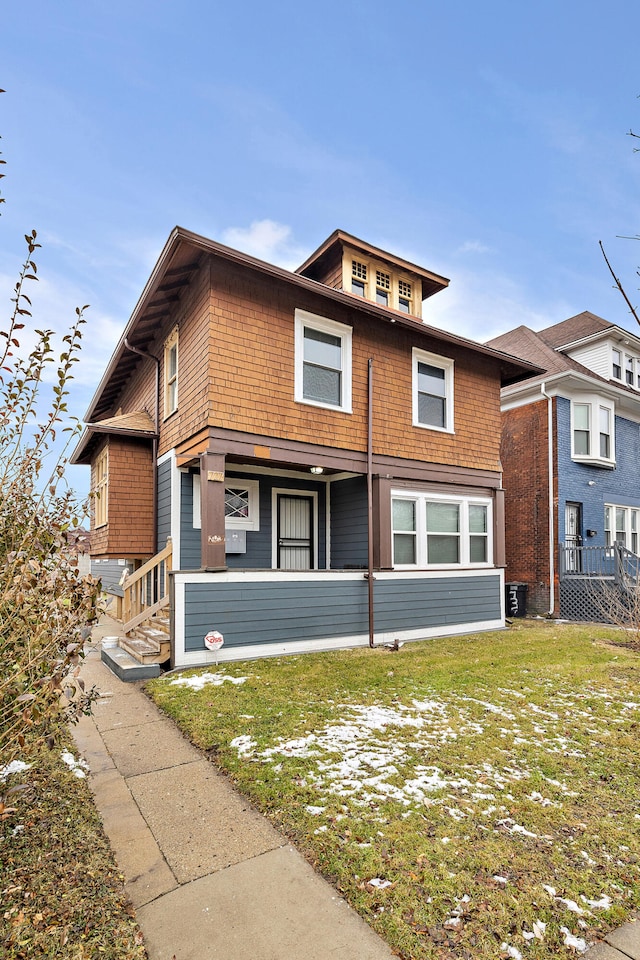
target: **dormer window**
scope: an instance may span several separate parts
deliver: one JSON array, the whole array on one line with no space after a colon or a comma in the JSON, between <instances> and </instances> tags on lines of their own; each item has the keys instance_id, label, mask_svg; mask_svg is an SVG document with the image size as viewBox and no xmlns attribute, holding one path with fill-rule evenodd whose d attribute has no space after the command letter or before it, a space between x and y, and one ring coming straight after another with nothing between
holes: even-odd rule
<instances>
[{"instance_id":1,"label":"dormer window","mask_svg":"<svg viewBox=\"0 0 640 960\"><path fill-rule=\"evenodd\" d=\"M389 274L379 270L376 270L376 302L381 305L385 306L389 306L389 297L391 286L391 278Z\"/></svg>"},{"instance_id":2,"label":"dormer window","mask_svg":"<svg viewBox=\"0 0 640 960\"><path fill-rule=\"evenodd\" d=\"M411 313L411 302L412 290L411 283L400 279L398 282L398 309L403 312L409 314Z\"/></svg>"},{"instance_id":3,"label":"dormer window","mask_svg":"<svg viewBox=\"0 0 640 960\"><path fill-rule=\"evenodd\" d=\"M363 297L366 297L367 264L354 260L352 262L352 269L351 292Z\"/></svg>"},{"instance_id":4,"label":"dormer window","mask_svg":"<svg viewBox=\"0 0 640 960\"><path fill-rule=\"evenodd\" d=\"M622 379L622 358L621 351L613 348L612 353L612 372L613 378L618 380Z\"/></svg>"}]
</instances>

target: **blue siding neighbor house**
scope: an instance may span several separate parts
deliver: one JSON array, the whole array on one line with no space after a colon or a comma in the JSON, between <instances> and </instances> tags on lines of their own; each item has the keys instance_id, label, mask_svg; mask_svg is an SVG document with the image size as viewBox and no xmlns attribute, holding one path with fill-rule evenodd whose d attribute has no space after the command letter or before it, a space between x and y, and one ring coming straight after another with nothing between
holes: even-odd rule
<instances>
[{"instance_id":1,"label":"blue siding neighbor house","mask_svg":"<svg viewBox=\"0 0 640 960\"><path fill-rule=\"evenodd\" d=\"M616 576L622 568L637 578L640 528L640 337L587 312L536 333L522 326L492 340L490 344L540 365L546 372L502 389L503 433L502 455L506 493L506 580L527 584L530 610L580 620L606 618L601 595L604 582L617 583Z\"/></svg>"}]
</instances>

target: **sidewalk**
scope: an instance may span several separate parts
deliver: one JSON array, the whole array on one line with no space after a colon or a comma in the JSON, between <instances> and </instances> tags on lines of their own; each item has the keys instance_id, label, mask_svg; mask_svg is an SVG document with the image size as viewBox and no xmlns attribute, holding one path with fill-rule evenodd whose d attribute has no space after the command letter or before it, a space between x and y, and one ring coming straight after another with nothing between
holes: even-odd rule
<instances>
[{"instance_id":1,"label":"sidewalk","mask_svg":"<svg viewBox=\"0 0 640 960\"><path fill-rule=\"evenodd\" d=\"M96 685L101 695L90 717L84 717L73 731L78 748L91 767L90 785L144 937L150 960L357 960L393 960L390 949L260 814L247 802L215 768L146 697L137 683L122 683L100 660L102 636L118 634L119 624L108 619L94 630L82 674L88 686Z\"/></svg>"},{"instance_id":2,"label":"sidewalk","mask_svg":"<svg viewBox=\"0 0 640 960\"><path fill-rule=\"evenodd\" d=\"M137 683L123 683L100 661L102 636L119 634L120 624L108 618L94 630L82 674L88 686L96 685L101 695L90 717L84 717L73 732L78 748L91 767L90 785L144 937L150 960L355 960L393 960L392 951L284 839L146 697ZM587 953L589 960L640 960L640 921L626 923Z\"/></svg>"}]
</instances>

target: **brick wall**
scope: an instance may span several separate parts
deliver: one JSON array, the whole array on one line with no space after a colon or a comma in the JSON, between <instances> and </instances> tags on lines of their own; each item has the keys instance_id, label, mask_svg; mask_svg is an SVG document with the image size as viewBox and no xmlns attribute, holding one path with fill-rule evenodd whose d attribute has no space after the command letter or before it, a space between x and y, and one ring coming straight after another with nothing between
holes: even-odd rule
<instances>
[{"instance_id":1,"label":"brick wall","mask_svg":"<svg viewBox=\"0 0 640 960\"><path fill-rule=\"evenodd\" d=\"M527 600L528 612L546 613L549 609L550 590L549 537L548 415L547 401L542 399L538 402L505 412L502 416L502 442L503 484L505 491L506 582L523 582L528 585Z\"/></svg>"}]
</instances>

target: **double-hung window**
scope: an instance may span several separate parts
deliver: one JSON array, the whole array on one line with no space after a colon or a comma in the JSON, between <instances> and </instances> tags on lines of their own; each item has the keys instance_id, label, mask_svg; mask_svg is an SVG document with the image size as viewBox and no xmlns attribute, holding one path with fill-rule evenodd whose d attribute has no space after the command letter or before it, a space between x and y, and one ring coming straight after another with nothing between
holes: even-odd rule
<instances>
[{"instance_id":1,"label":"double-hung window","mask_svg":"<svg viewBox=\"0 0 640 960\"><path fill-rule=\"evenodd\" d=\"M108 447L105 447L96 460L94 468L94 524L95 528L103 526L107 523L108 519Z\"/></svg>"},{"instance_id":2,"label":"double-hung window","mask_svg":"<svg viewBox=\"0 0 640 960\"><path fill-rule=\"evenodd\" d=\"M572 459L597 466L615 467L614 403L593 397L586 397L571 402Z\"/></svg>"},{"instance_id":3,"label":"double-hung window","mask_svg":"<svg viewBox=\"0 0 640 960\"><path fill-rule=\"evenodd\" d=\"M415 566L419 567L487 565L492 562L493 549L491 531L491 500L485 499L448 497L425 493L418 494L395 491L392 496L392 515L393 561L395 567Z\"/></svg>"},{"instance_id":4,"label":"double-hung window","mask_svg":"<svg viewBox=\"0 0 640 960\"><path fill-rule=\"evenodd\" d=\"M638 533L640 522L640 508L610 504L606 504L604 511L605 545L612 546L614 542L638 555L639 542Z\"/></svg>"},{"instance_id":5,"label":"double-hung window","mask_svg":"<svg viewBox=\"0 0 640 960\"><path fill-rule=\"evenodd\" d=\"M327 407L351 413L351 357L352 327L296 309L295 322L295 397L296 401L318 406Z\"/></svg>"},{"instance_id":6,"label":"double-hung window","mask_svg":"<svg viewBox=\"0 0 640 960\"><path fill-rule=\"evenodd\" d=\"M178 402L178 329L176 326L165 343L164 350L164 417L168 417L177 410Z\"/></svg>"},{"instance_id":7,"label":"double-hung window","mask_svg":"<svg viewBox=\"0 0 640 960\"><path fill-rule=\"evenodd\" d=\"M454 429L454 360L430 354L415 348L413 352L413 425L452 433Z\"/></svg>"}]
</instances>

